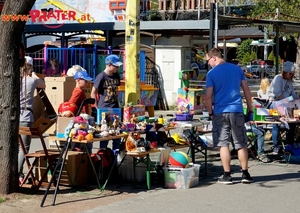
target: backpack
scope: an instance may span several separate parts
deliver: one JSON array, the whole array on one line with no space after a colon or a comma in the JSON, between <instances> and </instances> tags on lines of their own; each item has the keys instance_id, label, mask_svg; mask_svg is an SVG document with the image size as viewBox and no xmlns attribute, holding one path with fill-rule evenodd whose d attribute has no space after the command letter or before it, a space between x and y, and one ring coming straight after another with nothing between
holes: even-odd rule
<instances>
[{"instance_id":1,"label":"backpack","mask_svg":"<svg viewBox=\"0 0 300 213\"><path fill-rule=\"evenodd\" d=\"M146 132L146 140L152 142L152 141L156 141L158 146L163 147L165 143L169 144L175 144L174 139L172 137L168 137L166 132L165 131L164 126L161 124L155 124L155 126Z\"/></svg>"},{"instance_id":2,"label":"backpack","mask_svg":"<svg viewBox=\"0 0 300 213\"><path fill-rule=\"evenodd\" d=\"M97 173L99 180L102 182L106 180L112 167L114 164L115 158L116 158L112 149L108 148L100 148L96 153L92 153L91 155L92 161L93 159L95 169ZM95 176L93 171L91 171L92 173L93 180L91 181L95 182L96 180L94 176ZM113 173L110 178L114 176Z\"/></svg>"}]
</instances>

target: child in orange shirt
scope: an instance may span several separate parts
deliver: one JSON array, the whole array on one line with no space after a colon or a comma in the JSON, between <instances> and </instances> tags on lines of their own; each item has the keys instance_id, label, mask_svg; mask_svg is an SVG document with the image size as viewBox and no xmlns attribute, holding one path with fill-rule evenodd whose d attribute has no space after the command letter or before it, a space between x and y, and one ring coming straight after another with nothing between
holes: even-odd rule
<instances>
[{"instance_id":1,"label":"child in orange shirt","mask_svg":"<svg viewBox=\"0 0 300 213\"><path fill-rule=\"evenodd\" d=\"M91 81L93 80L92 78L88 76L87 72L80 70L75 73L74 78L76 82L76 85L72 93L72 95L69 101L71 103L77 104L76 105L78 110L82 102L86 99L86 95L83 89L87 87L86 86L87 81ZM85 113L90 114L89 109L87 105L85 105L82 110ZM77 115L78 111L77 110L74 115Z\"/></svg>"},{"instance_id":2,"label":"child in orange shirt","mask_svg":"<svg viewBox=\"0 0 300 213\"><path fill-rule=\"evenodd\" d=\"M74 78L76 82L76 85L72 93L72 95L69 101L71 103L72 103L76 104L77 108L77 110L75 113L76 116L78 113L79 107L80 107L82 102L86 99L86 95L83 89L87 87L86 86L87 81L91 81L93 80L92 78L88 76L87 72L80 70L75 73ZM74 143L72 149L74 150L81 151L80 146L81 148L81 144L79 143ZM82 112L87 113L85 114L90 114L89 109L87 105L83 106ZM88 144L88 152L91 153L92 151L92 144Z\"/></svg>"}]
</instances>

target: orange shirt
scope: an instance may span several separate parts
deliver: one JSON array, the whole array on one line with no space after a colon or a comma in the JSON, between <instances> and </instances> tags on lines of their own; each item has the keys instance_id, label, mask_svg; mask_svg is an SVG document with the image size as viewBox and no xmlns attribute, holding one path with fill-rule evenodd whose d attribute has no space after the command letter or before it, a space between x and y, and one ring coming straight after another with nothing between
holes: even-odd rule
<instances>
[{"instance_id":1,"label":"orange shirt","mask_svg":"<svg viewBox=\"0 0 300 213\"><path fill-rule=\"evenodd\" d=\"M75 103L77 107L77 108L79 111L79 107L80 107L82 102L86 99L86 96L84 92L81 88L77 87L75 87L72 93L72 95L69 101L71 103ZM85 105L82 110L84 112L88 114L90 114L89 109L87 105ZM75 113L77 114L78 111Z\"/></svg>"}]
</instances>

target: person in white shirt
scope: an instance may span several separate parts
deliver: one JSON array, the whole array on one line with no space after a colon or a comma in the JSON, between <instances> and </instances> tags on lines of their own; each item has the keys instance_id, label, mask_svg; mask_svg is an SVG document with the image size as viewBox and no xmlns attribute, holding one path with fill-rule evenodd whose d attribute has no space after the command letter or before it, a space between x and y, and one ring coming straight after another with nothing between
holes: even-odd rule
<instances>
[{"instance_id":1,"label":"person in white shirt","mask_svg":"<svg viewBox=\"0 0 300 213\"><path fill-rule=\"evenodd\" d=\"M272 101L276 101L281 100L290 96L291 96L295 99L299 98L297 94L295 92L293 85L293 80L295 72L295 67L293 63L289 61L285 61L283 65L283 72L275 76L270 85L270 89L269 98ZM278 153L280 149L278 145L279 127L278 125L274 124L272 130L273 150L273 154L278 154ZM289 131L287 131L286 139L287 143L291 144L294 143L294 137L295 125L289 124Z\"/></svg>"}]
</instances>

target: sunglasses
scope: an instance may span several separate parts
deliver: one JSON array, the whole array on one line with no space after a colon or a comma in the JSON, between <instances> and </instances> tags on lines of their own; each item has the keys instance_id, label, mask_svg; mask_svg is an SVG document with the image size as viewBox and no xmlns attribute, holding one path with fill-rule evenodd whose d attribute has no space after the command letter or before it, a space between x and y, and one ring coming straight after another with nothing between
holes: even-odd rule
<instances>
[{"instance_id":1,"label":"sunglasses","mask_svg":"<svg viewBox=\"0 0 300 213\"><path fill-rule=\"evenodd\" d=\"M207 61L208 64L209 62L213 57L210 57Z\"/></svg>"}]
</instances>

